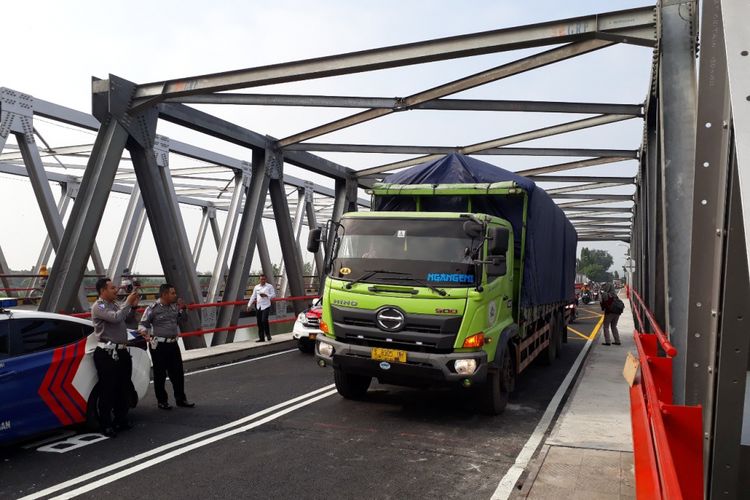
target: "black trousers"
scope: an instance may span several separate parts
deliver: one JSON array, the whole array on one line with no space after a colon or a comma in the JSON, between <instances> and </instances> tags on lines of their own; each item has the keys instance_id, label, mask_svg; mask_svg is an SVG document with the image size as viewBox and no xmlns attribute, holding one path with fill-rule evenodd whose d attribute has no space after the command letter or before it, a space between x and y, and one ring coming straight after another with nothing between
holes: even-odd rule
<instances>
[{"instance_id":1,"label":"black trousers","mask_svg":"<svg viewBox=\"0 0 750 500\"><path fill-rule=\"evenodd\" d=\"M118 360L113 359L112 351L98 347L94 352L94 362L98 376L99 399L98 403L99 421L101 428L105 429L115 424L123 424L127 422L127 417L131 384L132 360L128 349L116 350ZM114 423L111 419L114 411Z\"/></svg>"},{"instance_id":2,"label":"black trousers","mask_svg":"<svg viewBox=\"0 0 750 500\"><path fill-rule=\"evenodd\" d=\"M168 403L168 397L165 387L165 381L168 374L173 390L176 403L187 400L184 390L184 373L182 360L178 342L167 343L165 342L160 342L155 349L149 346L153 363L154 383L154 387L156 398L159 403Z\"/></svg>"},{"instance_id":3,"label":"black trousers","mask_svg":"<svg viewBox=\"0 0 750 500\"><path fill-rule=\"evenodd\" d=\"M262 310L258 309L257 312L257 317L258 333L260 341L265 339L271 340L271 335L269 321L269 317L271 309L270 307Z\"/></svg>"}]
</instances>

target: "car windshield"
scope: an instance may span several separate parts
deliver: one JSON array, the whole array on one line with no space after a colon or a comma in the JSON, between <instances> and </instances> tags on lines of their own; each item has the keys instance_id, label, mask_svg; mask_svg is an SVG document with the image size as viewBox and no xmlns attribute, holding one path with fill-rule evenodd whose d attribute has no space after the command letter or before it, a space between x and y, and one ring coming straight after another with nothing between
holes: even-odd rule
<instances>
[{"instance_id":1,"label":"car windshield","mask_svg":"<svg viewBox=\"0 0 750 500\"><path fill-rule=\"evenodd\" d=\"M350 280L358 280L363 276L367 276L363 281L369 282L403 284L419 287L418 280L441 286L466 286L474 283L474 267L470 250L478 244L464 232L462 219L343 219L343 233L333 270L335 276Z\"/></svg>"}]
</instances>

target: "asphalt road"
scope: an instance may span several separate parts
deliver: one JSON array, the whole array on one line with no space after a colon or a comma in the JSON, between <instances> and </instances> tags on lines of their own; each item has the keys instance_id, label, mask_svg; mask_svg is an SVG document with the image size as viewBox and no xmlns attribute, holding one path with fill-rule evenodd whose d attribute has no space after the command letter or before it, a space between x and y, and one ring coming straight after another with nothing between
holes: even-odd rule
<instances>
[{"instance_id":1,"label":"asphalt road","mask_svg":"<svg viewBox=\"0 0 750 500\"><path fill-rule=\"evenodd\" d=\"M225 498L489 498L525 444L547 406L599 319L594 310L582 308L582 319L574 325L560 357L550 368L533 363L518 379L515 392L505 413L495 418L476 414L465 390L413 390L374 383L365 401L345 401L334 391L332 370L319 368L308 355L291 350L192 373L186 378L187 396L198 404L194 409L158 410L151 391L131 414L136 426L110 440L97 435L83 437L84 431L48 437L49 442L26 443L0 449L0 498L41 497L139 498ZM78 447L69 445L87 439L93 442Z\"/></svg>"}]
</instances>

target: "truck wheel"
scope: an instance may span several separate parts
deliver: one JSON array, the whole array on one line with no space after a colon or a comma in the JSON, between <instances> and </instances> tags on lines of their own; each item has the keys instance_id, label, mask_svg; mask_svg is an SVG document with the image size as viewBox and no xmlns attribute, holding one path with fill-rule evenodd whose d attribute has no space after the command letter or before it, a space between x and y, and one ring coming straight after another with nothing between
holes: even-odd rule
<instances>
[{"instance_id":1,"label":"truck wheel","mask_svg":"<svg viewBox=\"0 0 750 500\"><path fill-rule=\"evenodd\" d=\"M349 374L337 368L334 368L334 378L336 389L343 398L357 400L362 399L366 394L371 382L371 377Z\"/></svg>"},{"instance_id":2,"label":"truck wheel","mask_svg":"<svg viewBox=\"0 0 750 500\"><path fill-rule=\"evenodd\" d=\"M500 368L490 366L486 382L478 388L478 400L480 412L489 415L498 415L502 413L506 407L509 400L510 393L514 390L515 382L515 371L511 357L509 348L506 347Z\"/></svg>"},{"instance_id":3,"label":"truck wheel","mask_svg":"<svg viewBox=\"0 0 750 500\"><path fill-rule=\"evenodd\" d=\"M562 350L563 342L567 342L567 328L565 318L565 313L559 315L557 320L558 330L556 352L556 357L558 358L562 355Z\"/></svg>"},{"instance_id":4,"label":"truck wheel","mask_svg":"<svg viewBox=\"0 0 750 500\"><path fill-rule=\"evenodd\" d=\"M543 351L540 356L541 360L544 365L551 365L557 357L557 350L559 333L557 325L558 323L557 319L552 319L550 326L550 336L548 346Z\"/></svg>"}]
</instances>

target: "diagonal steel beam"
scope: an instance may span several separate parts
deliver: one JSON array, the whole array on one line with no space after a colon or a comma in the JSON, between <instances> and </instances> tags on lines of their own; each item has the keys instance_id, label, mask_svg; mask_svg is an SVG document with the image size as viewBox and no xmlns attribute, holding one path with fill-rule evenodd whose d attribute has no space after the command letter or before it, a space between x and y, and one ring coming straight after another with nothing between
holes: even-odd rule
<instances>
[{"instance_id":1,"label":"diagonal steel beam","mask_svg":"<svg viewBox=\"0 0 750 500\"><path fill-rule=\"evenodd\" d=\"M515 172L516 174L524 176L533 176L541 174L551 173L565 171L618 162L630 159L626 157L602 157L598 158L595 158L552 165L523 170Z\"/></svg>"},{"instance_id":2,"label":"diagonal steel beam","mask_svg":"<svg viewBox=\"0 0 750 500\"><path fill-rule=\"evenodd\" d=\"M462 99L451 99L443 98L415 105L410 109L431 110L514 112L577 113L586 114L631 114L635 116L642 116L643 104L590 103L575 102ZM221 93L170 98L165 101L192 104L258 105L271 106L322 107L351 108L384 108L398 111L403 109L403 98L361 97L310 95L256 94Z\"/></svg>"},{"instance_id":3,"label":"diagonal steel beam","mask_svg":"<svg viewBox=\"0 0 750 500\"><path fill-rule=\"evenodd\" d=\"M632 207L566 207L562 209L566 212L595 212L628 213L632 213L633 210Z\"/></svg>"},{"instance_id":4,"label":"diagonal steel beam","mask_svg":"<svg viewBox=\"0 0 750 500\"><path fill-rule=\"evenodd\" d=\"M464 154L472 154L490 149L570 132L625 120L633 117L628 115L601 115L595 117L587 118L533 130L471 145L460 148L458 152ZM374 174L379 174L441 158L443 155L428 155L412 159L383 165L358 171L356 176L360 178Z\"/></svg>"},{"instance_id":5,"label":"diagonal steel beam","mask_svg":"<svg viewBox=\"0 0 750 500\"><path fill-rule=\"evenodd\" d=\"M612 45L612 42L593 39L581 41L550 50L515 61L457 80L436 87L404 98L400 108L394 109L375 108L334 121L285 138L278 141L278 146L283 148L289 145L301 142L377 118L388 115L399 110L409 109L416 105L479 86L587 53Z\"/></svg>"},{"instance_id":6,"label":"diagonal steel beam","mask_svg":"<svg viewBox=\"0 0 750 500\"><path fill-rule=\"evenodd\" d=\"M270 155L263 151L253 150L250 181L246 187L244 208L238 228L238 233L226 283L224 295L225 300L243 300L256 244L260 245L258 237L259 233L262 229L262 223L261 219L263 207L269 188L270 178L267 174ZM232 308L226 307L219 308L217 323L218 328L236 324L239 318L241 306ZM212 345L218 345L234 341L234 331L215 332L212 341Z\"/></svg>"},{"instance_id":7,"label":"diagonal steel beam","mask_svg":"<svg viewBox=\"0 0 750 500\"><path fill-rule=\"evenodd\" d=\"M595 199L606 200L629 201L633 201L633 195L621 194L603 194L581 193L556 193L551 195L550 196L554 199L579 199L584 200Z\"/></svg>"},{"instance_id":8,"label":"diagonal steel beam","mask_svg":"<svg viewBox=\"0 0 750 500\"><path fill-rule=\"evenodd\" d=\"M613 182L605 183L595 182L578 185L575 186L546 189L545 190L550 196L565 193L570 193L595 189L599 189L632 184L632 179L625 182Z\"/></svg>"},{"instance_id":9,"label":"diagonal steel beam","mask_svg":"<svg viewBox=\"0 0 750 500\"><path fill-rule=\"evenodd\" d=\"M93 148L93 144L84 145L69 146L43 150L40 151L40 157L55 156L63 156L84 153L90 153ZM22 154L19 152L12 152L0 154L0 161L15 161L22 158Z\"/></svg>"},{"instance_id":10,"label":"diagonal steel beam","mask_svg":"<svg viewBox=\"0 0 750 500\"><path fill-rule=\"evenodd\" d=\"M159 117L168 121L238 145L256 150L265 148L277 139L269 136L264 136L253 131L239 126L226 120L181 104L161 104L159 108ZM328 177L337 178L346 178L351 174L352 170L320 157L301 151L285 153L285 162Z\"/></svg>"},{"instance_id":11,"label":"diagonal steel beam","mask_svg":"<svg viewBox=\"0 0 750 500\"><path fill-rule=\"evenodd\" d=\"M589 182L598 183L618 183L622 184L635 182L635 177L619 177L597 176L557 176L545 175L543 176L529 176L529 178L535 182L549 182L564 183L568 182L577 183Z\"/></svg>"},{"instance_id":12,"label":"diagonal steel beam","mask_svg":"<svg viewBox=\"0 0 750 500\"><path fill-rule=\"evenodd\" d=\"M55 264L49 279L39 306L40 311L69 311L75 302L85 269L113 182L115 173L128 137L127 131L115 119L111 119L99 130L94 147L81 183L80 190L56 253Z\"/></svg>"},{"instance_id":13,"label":"diagonal steel beam","mask_svg":"<svg viewBox=\"0 0 750 500\"><path fill-rule=\"evenodd\" d=\"M381 145L375 144L346 144L312 143L307 142L288 146L284 151L294 151L299 150L321 152L379 153L380 154L443 154L460 153L460 147L430 146ZM597 149L581 148L535 148L513 147L499 147L475 152L476 155L520 156L561 156L584 157L615 157L629 159L638 159L638 150Z\"/></svg>"},{"instance_id":14,"label":"diagonal steel beam","mask_svg":"<svg viewBox=\"0 0 750 500\"><path fill-rule=\"evenodd\" d=\"M613 37L619 41L654 47L656 37L653 6L635 9L604 13L548 22L375 49L254 68L156 82L139 85L134 97L139 104L151 103L170 97L184 95L203 94L234 89L319 78L484 54L530 47L560 44L597 37Z\"/></svg>"}]
</instances>

